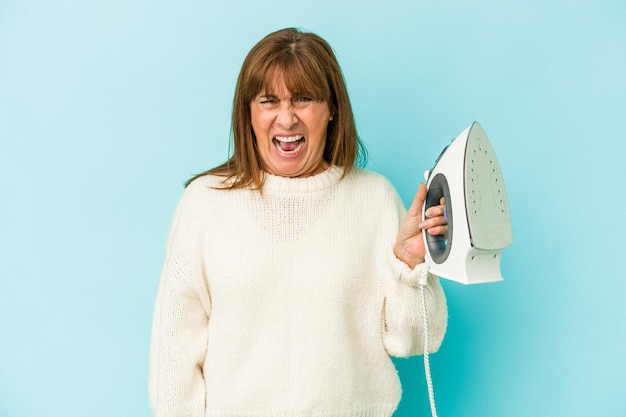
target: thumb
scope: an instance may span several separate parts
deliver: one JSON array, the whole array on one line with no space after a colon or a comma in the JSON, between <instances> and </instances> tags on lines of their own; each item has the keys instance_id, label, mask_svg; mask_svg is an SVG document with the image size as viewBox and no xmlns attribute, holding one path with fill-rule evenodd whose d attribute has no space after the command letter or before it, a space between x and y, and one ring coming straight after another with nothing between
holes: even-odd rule
<instances>
[{"instance_id":1,"label":"thumb","mask_svg":"<svg viewBox=\"0 0 626 417\"><path fill-rule=\"evenodd\" d=\"M425 184L420 182L418 190L414 197L413 201L406 214L415 217L421 217L422 208L426 199L427 193L427 189Z\"/></svg>"}]
</instances>

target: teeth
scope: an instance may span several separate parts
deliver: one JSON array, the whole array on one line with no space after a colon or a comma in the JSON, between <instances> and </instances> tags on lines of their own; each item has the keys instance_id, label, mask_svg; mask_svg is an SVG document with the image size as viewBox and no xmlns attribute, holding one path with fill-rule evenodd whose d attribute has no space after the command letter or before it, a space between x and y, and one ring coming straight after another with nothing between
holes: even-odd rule
<instances>
[{"instance_id":1,"label":"teeth","mask_svg":"<svg viewBox=\"0 0 626 417\"><path fill-rule=\"evenodd\" d=\"M282 154L287 156L294 155L298 154L304 146L305 141L299 141L299 139L303 139L303 136L295 136L293 137L281 137L280 140L276 137L273 139L273 143L278 152ZM286 148L284 150L283 146Z\"/></svg>"},{"instance_id":2,"label":"teeth","mask_svg":"<svg viewBox=\"0 0 626 417\"><path fill-rule=\"evenodd\" d=\"M281 142L286 142L286 143L298 141L298 140L303 139L303 136L299 135L295 135L297 136L283 137L277 137L273 138Z\"/></svg>"}]
</instances>

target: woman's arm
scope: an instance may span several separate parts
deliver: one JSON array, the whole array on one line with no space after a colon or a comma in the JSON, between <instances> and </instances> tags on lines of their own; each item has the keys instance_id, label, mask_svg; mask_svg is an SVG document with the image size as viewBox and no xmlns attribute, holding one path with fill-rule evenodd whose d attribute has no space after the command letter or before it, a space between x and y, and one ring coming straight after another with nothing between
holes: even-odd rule
<instances>
[{"instance_id":1,"label":"woman's arm","mask_svg":"<svg viewBox=\"0 0 626 417\"><path fill-rule=\"evenodd\" d=\"M151 406L156 417L205 416L205 386L202 368L206 352L208 320L211 312L211 302L202 266L201 227L197 220L189 188L183 197L174 217L167 244L166 256L156 300L155 306L150 353L150 366L149 385Z\"/></svg>"},{"instance_id":2,"label":"woman's arm","mask_svg":"<svg viewBox=\"0 0 626 417\"><path fill-rule=\"evenodd\" d=\"M388 262L391 270L391 278L387 281L383 312L383 343L391 356L405 357L424 353L424 325L423 315L426 314L429 325L430 351L437 351L443 340L447 326L447 303L438 277L428 274L424 291L426 311L423 312L419 280L424 265L425 249L422 232L426 231L435 234L445 233L447 229L442 206L431 207L427 214L431 218L421 222L421 211L426 195L426 188L422 183L409 209L405 214L403 204L396 193L397 218L396 225L400 223L393 250L389 252Z\"/></svg>"},{"instance_id":3,"label":"woman's arm","mask_svg":"<svg viewBox=\"0 0 626 417\"><path fill-rule=\"evenodd\" d=\"M424 325L421 295L421 290L418 285L421 269L424 264L420 264L412 270L398 259L390 259L391 268L394 272L394 278L387 283L386 294L383 309L383 325L382 334L383 342L387 351L391 356L402 357L424 354ZM429 329L430 345L429 353L437 351L442 343L447 327L447 305L444 293L437 277L428 273L427 284L424 289L426 311Z\"/></svg>"}]
</instances>

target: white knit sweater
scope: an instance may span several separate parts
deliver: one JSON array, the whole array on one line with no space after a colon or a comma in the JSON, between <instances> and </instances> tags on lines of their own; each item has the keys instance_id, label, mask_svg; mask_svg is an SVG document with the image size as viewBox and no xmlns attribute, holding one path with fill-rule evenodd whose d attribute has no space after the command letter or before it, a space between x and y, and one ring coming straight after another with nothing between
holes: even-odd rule
<instances>
[{"instance_id":1,"label":"white knit sweater","mask_svg":"<svg viewBox=\"0 0 626 417\"><path fill-rule=\"evenodd\" d=\"M417 281L420 265L413 272L393 255L392 248L405 210L394 188L382 176L357 168L341 180L342 168L332 167L317 176L291 179L268 174L263 195L251 190L218 190L221 178L207 176L197 179L185 190L176 212L167 245L167 253L156 302L150 360L150 392L152 409L157 417L374 417L391 416L399 403L401 392L399 379L389 355L401 357L423 353L422 315ZM438 350L447 326L447 303L437 277L430 276L426 290L432 351Z\"/></svg>"}]
</instances>

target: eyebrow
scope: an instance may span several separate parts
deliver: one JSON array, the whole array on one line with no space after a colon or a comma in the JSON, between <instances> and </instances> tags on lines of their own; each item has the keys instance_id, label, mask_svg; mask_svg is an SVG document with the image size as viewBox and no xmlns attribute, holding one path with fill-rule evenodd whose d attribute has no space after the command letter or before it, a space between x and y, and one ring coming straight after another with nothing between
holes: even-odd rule
<instances>
[{"instance_id":1,"label":"eyebrow","mask_svg":"<svg viewBox=\"0 0 626 417\"><path fill-rule=\"evenodd\" d=\"M253 100L262 99L278 99L280 98L276 95L272 93L258 93L258 94L254 96Z\"/></svg>"},{"instance_id":2,"label":"eyebrow","mask_svg":"<svg viewBox=\"0 0 626 417\"><path fill-rule=\"evenodd\" d=\"M260 93L255 96L255 98L281 99L276 94L272 93ZM292 93L289 98L292 99L305 96L305 97L309 97L314 99L317 100L314 96L314 94L307 93L303 92L304 93L299 93L295 92L297 93Z\"/></svg>"}]
</instances>

